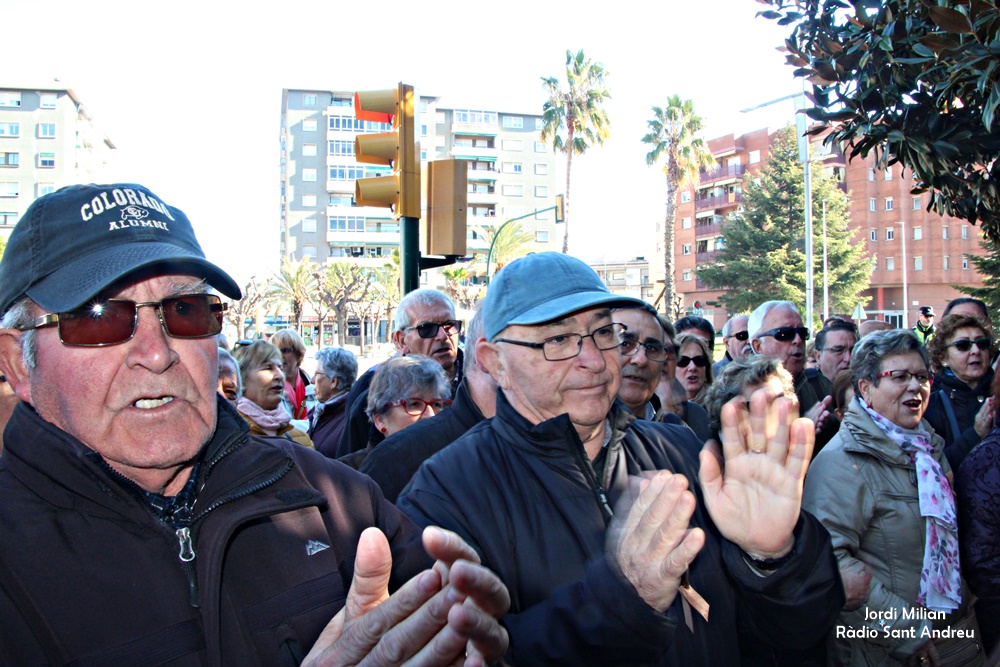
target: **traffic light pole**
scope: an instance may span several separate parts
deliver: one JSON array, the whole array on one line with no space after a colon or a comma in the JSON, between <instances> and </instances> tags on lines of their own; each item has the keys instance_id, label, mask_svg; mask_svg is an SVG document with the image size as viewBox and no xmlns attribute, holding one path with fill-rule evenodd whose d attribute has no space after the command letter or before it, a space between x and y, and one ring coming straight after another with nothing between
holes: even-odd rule
<instances>
[{"instance_id":1,"label":"traffic light pole","mask_svg":"<svg viewBox=\"0 0 1000 667\"><path fill-rule=\"evenodd\" d=\"M400 259L401 285L403 294L407 294L419 287L420 263L419 240L419 218L404 216L400 219L400 242L401 246Z\"/></svg>"},{"instance_id":2,"label":"traffic light pole","mask_svg":"<svg viewBox=\"0 0 1000 667\"><path fill-rule=\"evenodd\" d=\"M495 244L503 229L513 222L533 216L537 214L553 210L559 210L559 205L549 207L533 211L524 215L509 219L502 223L497 230L492 240L488 251L486 263L485 277L485 281L488 286L490 279L489 271Z\"/></svg>"}]
</instances>

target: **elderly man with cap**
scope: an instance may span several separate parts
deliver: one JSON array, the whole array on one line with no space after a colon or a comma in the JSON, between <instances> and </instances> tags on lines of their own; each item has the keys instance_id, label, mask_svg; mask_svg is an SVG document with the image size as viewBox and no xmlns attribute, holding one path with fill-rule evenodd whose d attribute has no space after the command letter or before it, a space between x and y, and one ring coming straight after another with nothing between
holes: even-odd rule
<instances>
[{"instance_id":1,"label":"elderly man with cap","mask_svg":"<svg viewBox=\"0 0 1000 667\"><path fill-rule=\"evenodd\" d=\"M935 314L932 306L921 306L918 310L917 319L917 323L912 329L920 342L925 345L933 336L935 332L934 323Z\"/></svg>"},{"instance_id":2,"label":"elderly man with cap","mask_svg":"<svg viewBox=\"0 0 1000 667\"><path fill-rule=\"evenodd\" d=\"M36 200L14 229L0 265L0 367L19 399L7 428L0 477L0 664L172 664L170 665L355 664L367 655L379 665L414 658L414 664L453 664L468 652L465 665L480 665L504 653L507 635L494 618L505 611L506 594L496 577L474 562L475 554L456 537L438 529L423 532L423 541L435 565L420 546L421 532L382 497L371 481L309 449L249 436L245 423L216 391L218 369L216 340L225 306L210 287L233 299L241 296L235 281L205 258L186 216L139 184L70 186Z\"/></svg>"},{"instance_id":3,"label":"elderly man with cap","mask_svg":"<svg viewBox=\"0 0 1000 667\"><path fill-rule=\"evenodd\" d=\"M594 271L578 259L556 253L538 253L514 261L497 274L483 303L484 337L476 345L476 357L500 385L495 414L424 463L397 503L419 523L444 525L462 535L498 573L511 592L512 610L503 620L512 640L505 661L515 665L739 665L738 626L776 645L811 646L827 633L843 600L828 534L800 508L802 482L812 443L812 426L789 415L790 403L766 389L753 395L750 415L742 398L725 406L722 446L701 452L700 463L689 453L693 434L685 427L637 419L616 397L621 383L620 354L636 354L637 342L613 316L612 308L644 306L640 301L611 294Z\"/></svg>"}]
</instances>

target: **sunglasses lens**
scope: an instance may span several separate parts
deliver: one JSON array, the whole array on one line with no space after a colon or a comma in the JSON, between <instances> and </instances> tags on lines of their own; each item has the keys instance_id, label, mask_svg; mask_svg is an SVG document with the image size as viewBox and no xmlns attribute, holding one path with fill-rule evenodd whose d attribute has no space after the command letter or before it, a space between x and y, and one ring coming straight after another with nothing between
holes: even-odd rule
<instances>
[{"instance_id":1,"label":"sunglasses lens","mask_svg":"<svg viewBox=\"0 0 1000 667\"><path fill-rule=\"evenodd\" d=\"M416 327L416 330L420 338L428 339L436 336L439 328L439 324L432 322L427 322Z\"/></svg>"},{"instance_id":2,"label":"sunglasses lens","mask_svg":"<svg viewBox=\"0 0 1000 667\"><path fill-rule=\"evenodd\" d=\"M161 310L166 329L169 335L176 338L198 338L212 336L221 332L222 328L223 315L220 298L215 295L192 295L163 299Z\"/></svg>"},{"instance_id":3,"label":"sunglasses lens","mask_svg":"<svg viewBox=\"0 0 1000 667\"><path fill-rule=\"evenodd\" d=\"M989 349L992 345L992 339L984 337L976 339L975 343L979 350L985 350Z\"/></svg>"},{"instance_id":4,"label":"sunglasses lens","mask_svg":"<svg viewBox=\"0 0 1000 667\"><path fill-rule=\"evenodd\" d=\"M958 351L962 352L966 352L970 350L972 346L972 341L966 339L962 339L952 344Z\"/></svg>"},{"instance_id":5,"label":"sunglasses lens","mask_svg":"<svg viewBox=\"0 0 1000 667\"><path fill-rule=\"evenodd\" d=\"M748 331L742 331L734 334L734 337L739 341L745 341L748 339L749 335Z\"/></svg>"},{"instance_id":6,"label":"sunglasses lens","mask_svg":"<svg viewBox=\"0 0 1000 667\"><path fill-rule=\"evenodd\" d=\"M70 345L89 346L106 345L120 343L130 339L134 332L136 317L136 307L134 302L123 300L110 300L99 303L91 303L69 312L60 313L58 326L60 338L64 344Z\"/></svg>"}]
</instances>

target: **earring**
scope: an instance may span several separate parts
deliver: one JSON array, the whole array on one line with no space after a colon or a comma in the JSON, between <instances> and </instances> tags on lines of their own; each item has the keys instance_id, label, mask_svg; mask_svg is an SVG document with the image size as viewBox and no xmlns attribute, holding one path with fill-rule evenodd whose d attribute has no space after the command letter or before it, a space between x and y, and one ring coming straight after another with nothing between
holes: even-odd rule
<instances>
[{"instance_id":1,"label":"earring","mask_svg":"<svg viewBox=\"0 0 1000 667\"><path fill-rule=\"evenodd\" d=\"M386 434L387 432L387 428L385 427L383 427L379 429L382 434Z\"/></svg>"}]
</instances>

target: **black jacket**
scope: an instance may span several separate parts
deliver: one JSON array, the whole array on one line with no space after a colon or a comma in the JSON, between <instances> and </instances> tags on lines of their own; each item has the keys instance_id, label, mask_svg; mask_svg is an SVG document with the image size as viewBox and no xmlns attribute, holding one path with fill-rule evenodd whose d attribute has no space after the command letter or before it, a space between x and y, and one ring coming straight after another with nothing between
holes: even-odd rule
<instances>
[{"instance_id":1,"label":"black jacket","mask_svg":"<svg viewBox=\"0 0 1000 667\"><path fill-rule=\"evenodd\" d=\"M377 526L387 535L393 552L393 588L431 563L420 545L418 529L382 497L375 483L309 449L280 438L266 439L249 436L243 419L220 398L217 430L205 447L190 543L194 560L181 562L179 535L155 516L132 484L112 471L95 452L42 418L27 404L18 404L6 431L0 474L0 665L50 664L211 666L246 665L297 665L344 601L351 582L358 537L366 527Z\"/></svg>"},{"instance_id":2,"label":"black jacket","mask_svg":"<svg viewBox=\"0 0 1000 667\"><path fill-rule=\"evenodd\" d=\"M795 532L795 556L768 577L760 577L745 562L738 547L722 538L708 516L698 485L695 435L686 427L637 419L618 401L609 416L613 430L607 449L607 463L600 483L612 508L626 489L629 477L648 470L669 469L687 476L699 502L691 523L706 530L707 542L690 569L690 584L711 604L708 623L694 612L692 633L685 624L680 595L665 615L654 612L604 557L608 520L591 464L567 414L533 426L510 406L501 392L497 400L497 413L424 463L396 504L419 524L437 524L457 532L479 552L485 565L498 574L511 592L511 611L503 620L512 638L507 660L516 665L689 665L721 667L741 664L737 620L765 641L797 649L810 647L826 635L844 599L828 532L811 516L803 512Z\"/></svg>"},{"instance_id":3,"label":"black jacket","mask_svg":"<svg viewBox=\"0 0 1000 667\"><path fill-rule=\"evenodd\" d=\"M987 398L992 395L991 388L995 372L990 368L974 389L947 370L936 376L932 385L930 401L924 417L945 441L945 453L953 470L957 471L966 457L981 440L974 427L976 415ZM955 414L959 432L955 433L949 422L943 398L939 393L943 391L947 395Z\"/></svg>"},{"instance_id":4,"label":"black jacket","mask_svg":"<svg viewBox=\"0 0 1000 667\"><path fill-rule=\"evenodd\" d=\"M324 404L323 409L318 418L313 419L313 415L310 415L310 426L308 434L313 443L316 450L330 458L335 458L337 448L346 425L348 394L344 393L334 398Z\"/></svg>"},{"instance_id":5,"label":"black jacket","mask_svg":"<svg viewBox=\"0 0 1000 667\"><path fill-rule=\"evenodd\" d=\"M367 457L358 469L372 478L380 486L385 498L395 503L400 493L425 460L456 440L477 424L485 419L463 382L456 393L453 404L447 409L429 419L419 421L392 435L376 447L370 450Z\"/></svg>"}]
</instances>

